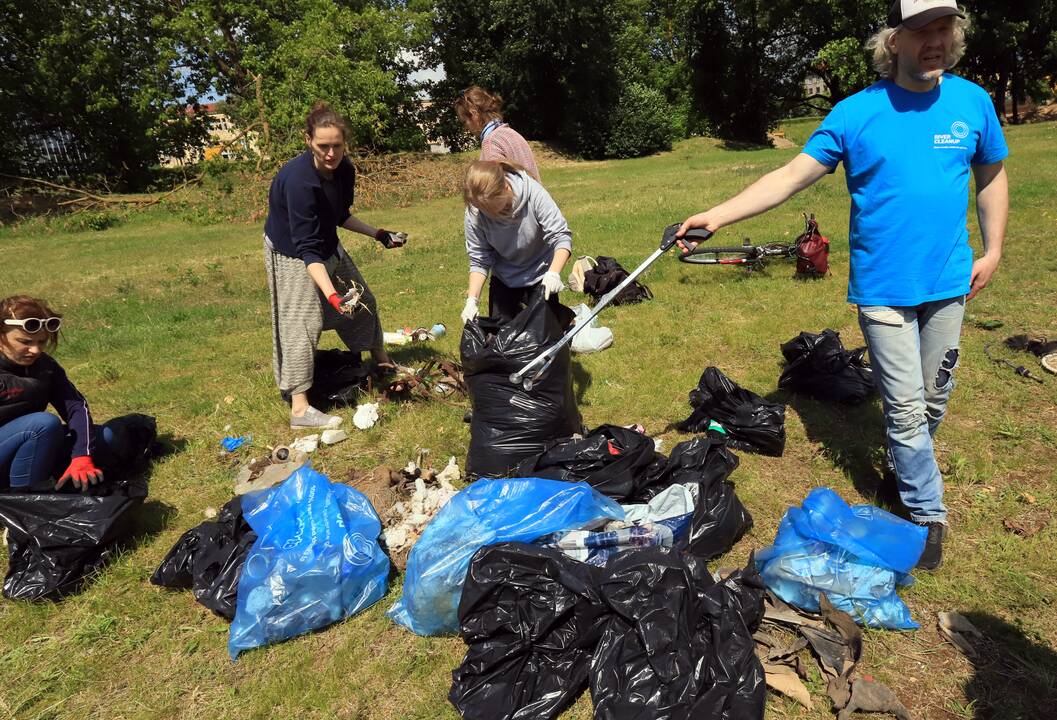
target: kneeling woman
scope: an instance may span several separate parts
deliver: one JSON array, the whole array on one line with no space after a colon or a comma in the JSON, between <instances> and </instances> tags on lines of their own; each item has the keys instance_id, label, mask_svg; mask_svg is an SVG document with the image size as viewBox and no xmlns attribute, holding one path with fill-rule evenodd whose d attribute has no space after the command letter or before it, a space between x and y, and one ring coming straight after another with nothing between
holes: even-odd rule
<instances>
[{"instance_id":1,"label":"kneeling woman","mask_svg":"<svg viewBox=\"0 0 1057 720\"><path fill-rule=\"evenodd\" d=\"M489 315L508 322L523 308L532 292L539 285L543 285L545 298L554 304L563 285L559 274L571 255L572 236L565 218L547 191L518 166L507 162L475 161L468 169L464 185L464 198L467 206L464 218L466 248L470 262L467 298L462 315L463 322L468 322L478 315L479 298L486 280L491 273L489 288Z\"/></svg>"},{"instance_id":2,"label":"kneeling woman","mask_svg":"<svg viewBox=\"0 0 1057 720\"><path fill-rule=\"evenodd\" d=\"M94 426L86 400L70 381L61 365L45 351L56 348L62 319L44 301L26 296L13 296L0 301L0 489L18 492L40 492L53 489L55 477L59 488L68 481L83 488L102 480L103 473L99 466L108 467L110 458L120 449L113 447L117 440L109 428ZM49 403L60 416L46 412Z\"/></svg>"},{"instance_id":3,"label":"kneeling woman","mask_svg":"<svg viewBox=\"0 0 1057 720\"><path fill-rule=\"evenodd\" d=\"M273 180L269 193L269 211L265 227L265 262L272 304L273 370L280 391L291 398L291 428L324 428L340 424L342 418L328 415L310 406L306 395L313 383L315 350L322 330L334 329L351 352L369 350L376 365L392 365L384 348L376 301L357 268L337 238L338 226L376 239L389 249L403 244L405 235L371 227L349 213L354 198L355 168L345 155L346 127L344 120L324 103L317 103L306 119L305 140L309 150L285 164ZM334 284L345 294L354 288L359 292L358 303L345 305Z\"/></svg>"}]
</instances>

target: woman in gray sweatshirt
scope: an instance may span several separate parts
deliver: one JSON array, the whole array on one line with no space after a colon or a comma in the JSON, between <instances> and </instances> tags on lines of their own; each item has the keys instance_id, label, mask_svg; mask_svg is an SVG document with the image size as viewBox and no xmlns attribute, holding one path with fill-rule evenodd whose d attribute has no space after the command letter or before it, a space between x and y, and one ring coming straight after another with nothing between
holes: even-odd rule
<instances>
[{"instance_id":1,"label":"woman in gray sweatshirt","mask_svg":"<svg viewBox=\"0 0 1057 720\"><path fill-rule=\"evenodd\" d=\"M466 208L464 219L466 248L470 263L467 297L462 316L464 323L477 317L480 296L486 279L491 274L489 289L489 315L508 322L524 307L536 285L543 285L545 299L556 303L558 293L563 287L560 272L571 255L572 237L565 219L547 191L517 165L503 161L476 161L468 169L464 185Z\"/></svg>"}]
</instances>

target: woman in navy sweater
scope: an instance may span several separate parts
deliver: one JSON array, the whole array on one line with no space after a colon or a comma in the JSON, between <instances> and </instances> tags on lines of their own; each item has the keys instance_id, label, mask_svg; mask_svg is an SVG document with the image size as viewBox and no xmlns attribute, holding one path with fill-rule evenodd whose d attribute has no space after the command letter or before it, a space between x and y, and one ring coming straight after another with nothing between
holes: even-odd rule
<instances>
[{"instance_id":1,"label":"woman in navy sweater","mask_svg":"<svg viewBox=\"0 0 1057 720\"><path fill-rule=\"evenodd\" d=\"M70 381L61 365L45 351L56 348L62 319L41 300L22 295L0 300L0 489L18 492L38 492L52 489L53 478L58 478L57 488L69 481L82 489L103 479L103 473L97 464L107 467L108 459L116 452L114 434L106 427L94 426L86 400ZM58 416L45 412L49 403L58 412Z\"/></svg>"},{"instance_id":2,"label":"woman in navy sweater","mask_svg":"<svg viewBox=\"0 0 1057 720\"><path fill-rule=\"evenodd\" d=\"M369 351L377 366L393 365L384 348L376 301L357 268L337 238L337 227L375 238L387 248L402 246L407 235L372 227L349 213L354 198L355 170L345 154L347 128L342 118L324 103L317 103L306 118L305 137L308 151L286 163L273 180L269 194L269 211L265 227L265 261L272 304L273 369L280 391L291 398L290 424L293 429L334 427L341 423L341 417L328 415L309 405L307 394L313 383L314 355L322 329L334 329L352 352ZM354 302L343 300L351 290L359 298Z\"/></svg>"}]
</instances>

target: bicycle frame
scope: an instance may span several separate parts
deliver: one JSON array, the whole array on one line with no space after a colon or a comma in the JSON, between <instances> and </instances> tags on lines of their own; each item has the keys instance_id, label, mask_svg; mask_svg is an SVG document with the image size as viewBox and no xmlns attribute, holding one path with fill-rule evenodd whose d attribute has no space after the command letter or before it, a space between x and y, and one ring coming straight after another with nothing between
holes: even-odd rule
<instances>
[{"instance_id":1,"label":"bicycle frame","mask_svg":"<svg viewBox=\"0 0 1057 720\"><path fill-rule=\"evenodd\" d=\"M803 239L810 236L812 228L817 226L814 216L805 214L805 231L793 244L781 243L772 243L753 246L747 237L741 246L713 246L699 245L692 250L678 255L679 260L688 264L709 265L747 265L750 269L762 267L766 258L775 257L797 258Z\"/></svg>"}]
</instances>

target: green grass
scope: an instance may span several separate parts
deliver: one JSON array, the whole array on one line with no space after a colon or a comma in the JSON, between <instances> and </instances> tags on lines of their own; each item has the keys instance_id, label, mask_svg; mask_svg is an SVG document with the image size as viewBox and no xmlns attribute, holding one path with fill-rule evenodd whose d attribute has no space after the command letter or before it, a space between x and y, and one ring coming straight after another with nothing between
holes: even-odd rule
<instances>
[{"instance_id":1,"label":"green grass","mask_svg":"<svg viewBox=\"0 0 1057 720\"><path fill-rule=\"evenodd\" d=\"M58 357L101 419L133 410L155 414L161 431L180 440L180 450L154 466L145 535L77 595L57 604L0 603L0 718L455 718L446 698L451 672L464 652L458 638L418 638L391 624L382 613L399 594L399 582L375 608L327 630L228 660L225 623L195 604L189 592L168 592L149 585L148 577L177 537L229 498L237 463L291 438L271 374L268 297L263 272L260 223L203 225L161 206L102 231L69 231L40 221L0 231L4 293L25 292L45 297L67 317ZM1003 329L989 332L967 322L957 388L938 442L953 527L943 568L902 592L923 630L904 634L868 632L862 669L893 685L917 718L1030 717L1054 686L1057 669L1057 522L1026 539L1005 531L1001 521L1057 511L1057 377L1039 387L987 361L983 345L1025 330L1057 338L1053 197L1057 187L1057 124L1010 127L1013 210L1005 259L991 287L969 305L972 320L1003 319ZM719 565L744 564L750 550L769 545L783 511L816 486L830 486L852 503L869 500L877 483L881 419L879 407L838 408L776 392L781 343L802 330L837 329L850 348L862 343L853 312L846 303L848 198L839 171L778 209L722 232L716 242L791 240L802 230L801 212L814 212L831 241L831 277L819 282L795 282L791 264L773 263L763 272L687 266L663 257L644 278L656 297L646 304L608 309L602 317L617 338L610 351L577 359L576 383L586 424L642 422L652 433L689 414L686 396L704 366L715 364L743 386L789 403L787 452L779 459L745 454L733 478L757 524ZM628 161L543 165L544 180L575 231L575 254L612 255L631 269L655 248L663 226L716 203L794 155L798 150L728 150L699 138L658 156ZM459 200L453 197L363 212L365 220L411 233L407 249L386 252L364 238L347 236L344 241L377 295L385 329L444 322L452 331L428 349L456 355L466 268ZM354 468L404 464L422 446L436 459L464 458L469 435L459 407L418 403L383 406L379 425L316 454L316 466L337 480ZM935 630L935 613L944 609L969 614L991 637L989 655L973 664L942 642ZM813 714L772 696L767 717L832 717L817 682ZM253 444L232 458L218 455L218 441L228 433L253 435ZM801 144L815 121L799 121L788 128L789 139ZM397 361L421 361L423 348L396 349ZM579 720L591 717L586 697L567 714ZM663 434L666 451L686 436ZM1013 657L1036 669L1027 674Z\"/></svg>"}]
</instances>

